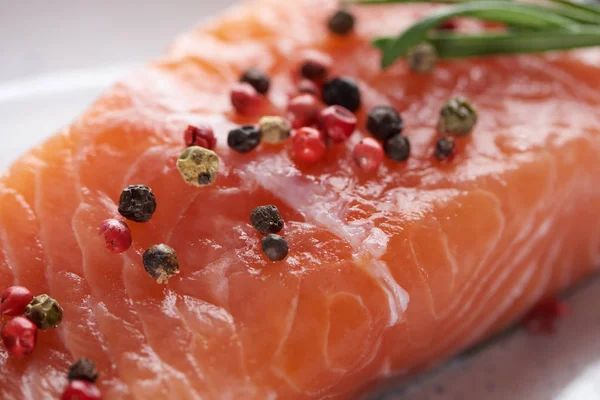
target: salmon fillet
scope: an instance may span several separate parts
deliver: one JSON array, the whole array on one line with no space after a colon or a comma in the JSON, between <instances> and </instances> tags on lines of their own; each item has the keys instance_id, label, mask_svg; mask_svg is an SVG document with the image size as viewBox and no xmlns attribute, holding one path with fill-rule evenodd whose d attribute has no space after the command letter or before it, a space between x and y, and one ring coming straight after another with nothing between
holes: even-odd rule
<instances>
[{"instance_id":1,"label":"salmon fillet","mask_svg":"<svg viewBox=\"0 0 600 400\"><path fill-rule=\"evenodd\" d=\"M64 309L64 320L57 330L40 333L35 354L19 361L0 347L0 399L57 399L65 385L68 365L82 355L95 361L100 371L100 387L106 399L352 399L371 383L394 374L405 375L427 368L513 323L539 299L567 287L593 271L600 261L600 185L600 127L598 83L600 53L594 50L555 55L507 57L441 63L432 75L412 75L403 61L381 72L378 53L368 42L378 34L395 34L431 8L423 5L357 7L357 33L345 38L332 37L326 30L326 17L336 8L333 0L261 0L239 6L220 18L180 36L164 56L113 87L69 127L18 160L0 180L0 289L16 283L56 298ZM333 73L356 77L363 96L359 131L348 143L329 148L325 161L311 167L299 166L292 160L289 143L280 148L262 146L248 154L237 154L226 146L227 131L238 124L257 120L236 115L229 102L229 89L246 67L257 66L271 73L270 112L281 114L293 87L292 70L301 51L316 48L334 57ZM352 162L350 148L364 135L365 113L375 105L391 105L402 111L413 149L405 165L386 160L376 174L360 174ZM101 221L118 215L116 200L128 184L146 184L155 191L159 207L149 224L131 224L135 245L120 256L107 251L97 229ZM175 165L187 125L205 122L214 126L221 166L216 185L200 189L185 185ZM453 161L441 164L433 156L438 111L448 97L466 95L479 109L479 121L472 135L461 143ZM260 235L248 224L251 209L262 204L276 204L286 222L284 233L290 245L290 257L279 263L268 262L260 248ZM155 243L169 243L178 253L182 272L162 286L144 272L140 254Z\"/></svg>"}]
</instances>

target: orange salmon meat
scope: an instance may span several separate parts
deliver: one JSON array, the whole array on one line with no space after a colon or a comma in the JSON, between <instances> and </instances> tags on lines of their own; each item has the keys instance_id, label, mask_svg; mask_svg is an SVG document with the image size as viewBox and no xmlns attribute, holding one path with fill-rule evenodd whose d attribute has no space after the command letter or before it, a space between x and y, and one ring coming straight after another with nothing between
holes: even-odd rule
<instances>
[{"instance_id":1,"label":"orange salmon meat","mask_svg":"<svg viewBox=\"0 0 600 400\"><path fill-rule=\"evenodd\" d=\"M0 399L39 400L60 398L70 363L84 355L95 362L101 375L98 384L105 400L138 399L354 399L373 383L395 375L408 376L433 366L517 321L541 298L557 293L595 271L600 262L600 108L598 50L440 62L431 75L414 75L402 60L382 72L379 52L369 43L375 36L395 34L432 10L431 5L365 6L352 8L357 22L354 34L342 37L327 32L327 18L337 7L335 0L258 0L242 4L223 15L178 37L165 55L115 85L68 127L18 160L0 179L0 290L12 285L27 286L34 294L49 293L65 310L59 328L39 333L35 353L21 360L11 356L0 345ZM349 141L329 148L323 161L311 166L295 162L289 141L280 146L262 145L245 155L227 147L227 132L239 124L256 123L260 116L241 116L232 109L228 92L246 68L258 67L272 76L265 114L283 116L302 53L310 50L323 52L333 58L332 74L355 77L362 95L358 129ZM407 163L385 160L376 173L360 172L352 158L352 146L368 134L364 128L367 111L377 105L390 105L401 111L412 150ZM149 223L130 223L134 245L122 255L108 251L98 229L103 220L116 217L120 191L133 183L152 187L159 205ZM186 185L175 164L184 147L184 132L189 125L208 124L214 128L220 165L216 184L201 188ZM437 138L436 125L441 105L454 96L466 96L478 109L479 119L470 137L459 139L454 159L441 163L433 155ZM250 224L250 213L257 205L276 205L285 221L283 233L291 249L285 261L269 262L261 248L261 236ZM141 256L148 246L165 242L179 253L180 273L161 286L145 272Z\"/></svg>"}]
</instances>

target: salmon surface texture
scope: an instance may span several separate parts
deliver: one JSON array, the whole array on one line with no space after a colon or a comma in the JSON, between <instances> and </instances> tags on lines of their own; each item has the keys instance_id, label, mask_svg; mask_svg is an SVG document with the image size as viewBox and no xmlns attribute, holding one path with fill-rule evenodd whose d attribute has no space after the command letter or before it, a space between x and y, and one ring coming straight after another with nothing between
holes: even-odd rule
<instances>
[{"instance_id":1,"label":"salmon surface texture","mask_svg":"<svg viewBox=\"0 0 600 400\"><path fill-rule=\"evenodd\" d=\"M55 330L40 332L34 355L21 360L10 356L0 345L0 399L57 399L65 386L69 364L82 355L95 361L100 371L99 385L105 399L352 399L377 380L397 374L406 376L439 362L515 322L540 298L557 292L592 272L600 260L600 124L598 87L600 54L595 50L539 56L502 57L440 63L432 75L413 75L402 61L381 72L378 52L368 43L376 34L394 34L432 9L426 5L356 7L357 32L345 38L331 36L326 29L326 20L335 7L334 1L300 0L262 0L241 5L227 14L178 38L164 56L110 89L72 125L17 161L0 180L0 289L15 284L55 297L65 310L62 324ZM246 67L257 66L270 72L269 112L281 114L294 87L293 70L305 49L318 49L334 57L333 73L356 77L364 100L359 115L360 131L347 143L330 147L324 161L309 168L293 161L289 143L280 147L263 145L249 154L234 153L226 144L227 131L238 124L258 121L236 115L229 102L229 89ZM376 174L359 173L351 157L351 146L364 136L365 113L374 105L392 105L401 111L412 147L411 158L404 164L386 160ZM155 191L159 207L148 224L131 223L134 246L122 256L108 251L97 231L102 220L118 216L116 203L123 188L130 184L146 184ZM185 185L175 165L187 125L204 122L214 126L221 166L217 183L201 189ZM440 164L433 156L438 112L443 103L456 94L467 96L479 110L479 121L470 137L460 141L455 159ZM286 222L283 233L291 246L288 259L269 263L259 246L261 237L249 223L251 209L266 204L276 204ZM177 250L182 272L161 286L144 271L140 255L148 246L164 242Z\"/></svg>"}]
</instances>

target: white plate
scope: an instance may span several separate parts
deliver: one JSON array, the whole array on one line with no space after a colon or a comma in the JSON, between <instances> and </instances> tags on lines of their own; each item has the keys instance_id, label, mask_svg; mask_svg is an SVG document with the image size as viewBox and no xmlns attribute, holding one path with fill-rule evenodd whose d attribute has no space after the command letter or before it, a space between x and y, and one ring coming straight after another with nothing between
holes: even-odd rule
<instances>
[{"instance_id":1,"label":"white plate","mask_svg":"<svg viewBox=\"0 0 600 400\"><path fill-rule=\"evenodd\" d=\"M83 110L106 88L131 68L127 65L95 70L74 71L62 73L50 73L27 79L16 80L0 84L0 170L3 170L20 155L66 125Z\"/></svg>"},{"instance_id":2,"label":"white plate","mask_svg":"<svg viewBox=\"0 0 600 400\"><path fill-rule=\"evenodd\" d=\"M159 53L173 36L204 16L211 14L235 0L152 2L137 0L128 0L126 7L118 0L94 1L65 0L48 2L36 2L36 12L31 12L31 2L4 2L0 16L0 48L3 52L0 67L0 170L5 169L18 155L67 124L103 90L133 66ZM387 393L373 397L382 400L482 400L524 399L529 400L595 400L600 399L600 294L600 280L596 279L577 291L570 299L574 312L560 323L557 334L549 338L532 336L516 331L492 342L475 353L457 358L444 367L400 388L388 389Z\"/></svg>"},{"instance_id":3,"label":"white plate","mask_svg":"<svg viewBox=\"0 0 600 400\"><path fill-rule=\"evenodd\" d=\"M162 52L176 35L233 4L237 0L184 0L162 1L132 0L91 0L17 1L0 0L0 170L5 169L18 155L61 127L66 125L106 87L132 65L140 64Z\"/></svg>"}]
</instances>

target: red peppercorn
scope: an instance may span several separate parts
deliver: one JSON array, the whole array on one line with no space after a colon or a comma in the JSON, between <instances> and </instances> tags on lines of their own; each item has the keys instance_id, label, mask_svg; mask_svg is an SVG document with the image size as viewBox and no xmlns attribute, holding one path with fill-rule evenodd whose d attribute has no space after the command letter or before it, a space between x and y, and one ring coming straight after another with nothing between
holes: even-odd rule
<instances>
[{"instance_id":1,"label":"red peppercorn","mask_svg":"<svg viewBox=\"0 0 600 400\"><path fill-rule=\"evenodd\" d=\"M565 316L570 312L570 308L568 304L555 298L549 298L541 301L533 307L531 311L527 313L523 320L523 324L531 333L549 335L555 332L557 320Z\"/></svg>"},{"instance_id":2,"label":"red peppercorn","mask_svg":"<svg viewBox=\"0 0 600 400\"><path fill-rule=\"evenodd\" d=\"M201 124L197 126L189 125L184 134L185 142L186 146L190 147L193 146L197 146L213 150L216 144L216 139L212 128L205 124Z\"/></svg>"},{"instance_id":3,"label":"red peppercorn","mask_svg":"<svg viewBox=\"0 0 600 400\"><path fill-rule=\"evenodd\" d=\"M132 243L132 237L131 230L125 222L115 219L109 219L102 222L99 230L99 234L104 236L106 244L106 248L118 254L120 254L128 250Z\"/></svg>"},{"instance_id":4,"label":"red peppercorn","mask_svg":"<svg viewBox=\"0 0 600 400\"><path fill-rule=\"evenodd\" d=\"M292 138L292 145L294 154L297 159L303 162L310 163L315 163L324 157L326 150L326 144L322 133L317 129L305 127L300 129L295 132Z\"/></svg>"},{"instance_id":5,"label":"red peppercorn","mask_svg":"<svg viewBox=\"0 0 600 400\"><path fill-rule=\"evenodd\" d=\"M3 292L0 298L0 314L10 316L18 316L23 314L27 305L33 300L33 296L29 289L21 286L11 286Z\"/></svg>"},{"instance_id":6,"label":"red peppercorn","mask_svg":"<svg viewBox=\"0 0 600 400\"><path fill-rule=\"evenodd\" d=\"M319 86L314 82L310 80L306 79L304 79L299 82L297 89L298 93L306 93L318 97L321 95Z\"/></svg>"},{"instance_id":7,"label":"red peppercorn","mask_svg":"<svg viewBox=\"0 0 600 400\"><path fill-rule=\"evenodd\" d=\"M353 158L361 169L366 172L375 172L383 161L384 157L384 151L380 143L376 140L369 137L361 140L353 149Z\"/></svg>"},{"instance_id":8,"label":"red peppercorn","mask_svg":"<svg viewBox=\"0 0 600 400\"><path fill-rule=\"evenodd\" d=\"M357 119L353 113L341 106L334 105L326 108L320 113L319 120L321 127L328 138L335 142L342 142L348 139L356 129Z\"/></svg>"},{"instance_id":9,"label":"red peppercorn","mask_svg":"<svg viewBox=\"0 0 600 400\"><path fill-rule=\"evenodd\" d=\"M322 104L320 102L315 96L308 94L303 94L296 96L289 101L286 115L287 119L292 123L292 128L297 129L311 125L317 122L318 116L322 108Z\"/></svg>"},{"instance_id":10,"label":"red peppercorn","mask_svg":"<svg viewBox=\"0 0 600 400\"><path fill-rule=\"evenodd\" d=\"M332 62L331 57L323 53L315 51L306 52L300 64L300 73L302 77L314 81L322 81L327 78Z\"/></svg>"},{"instance_id":11,"label":"red peppercorn","mask_svg":"<svg viewBox=\"0 0 600 400\"><path fill-rule=\"evenodd\" d=\"M244 114L256 114L260 109L264 96L257 92L257 91L251 84L244 82L239 82L234 84L231 90L231 102L237 113Z\"/></svg>"},{"instance_id":12,"label":"red peppercorn","mask_svg":"<svg viewBox=\"0 0 600 400\"><path fill-rule=\"evenodd\" d=\"M69 384L64 391L61 397L61 400L101 400L102 396L100 391L97 386L93 383L87 381L81 380L72 380Z\"/></svg>"},{"instance_id":13,"label":"red peppercorn","mask_svg":"<svg viewBox=\"0 0 600 400\"><path fill-rule=\"evenodd\" d=\"M27 318L18 316L14 318L6 323L2 330L1 335L3 341L6 348L10 354L19 357L31 354L34 350L37 338L37 333L38 329L36 325Z\"/></svg>"}]
</instances>

